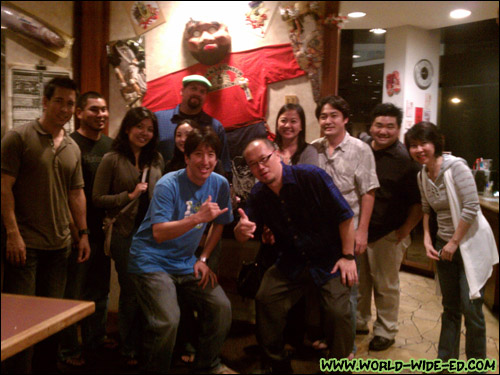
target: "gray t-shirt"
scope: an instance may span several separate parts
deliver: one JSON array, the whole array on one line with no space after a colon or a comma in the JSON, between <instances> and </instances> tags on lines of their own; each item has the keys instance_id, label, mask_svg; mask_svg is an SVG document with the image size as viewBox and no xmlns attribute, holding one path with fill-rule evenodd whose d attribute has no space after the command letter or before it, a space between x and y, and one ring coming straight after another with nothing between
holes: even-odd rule
<instances>
[{"instance_id":1,"label":"gray t-shirt","mask_svg":"<svg viewBox=\"0 0 500 375\"><path fill-rule=\"evenodd\" d=\"M81 167L80 150L75 141L66 134L57 150L54 149L52 135L44 131L37 120L15 128L7 132L1 142L1 172L16 178L13 188L15 204L15 215L20 232L27 248L50 250L62 249L70 244L71 236L69 228L70 218L70 211L68 202L69 190L83 188L84 184Z\"/></svg>"}]
</instances>

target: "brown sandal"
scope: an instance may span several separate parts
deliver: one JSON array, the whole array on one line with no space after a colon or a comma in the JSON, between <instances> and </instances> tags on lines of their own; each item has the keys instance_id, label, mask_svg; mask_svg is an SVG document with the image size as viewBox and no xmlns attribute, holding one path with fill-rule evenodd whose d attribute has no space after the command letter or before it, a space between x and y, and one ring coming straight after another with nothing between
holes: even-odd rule
<instances>
[{"instance_id":1,"label":"brown sandal","mask_svg":"<svg viewBox=\"0 0 500 375\"><path fill-rule=\"evenodd\" d=\"M79 355L72 357L68 357L64 359L60 359L62 360L60 361L66 365L73 367L81 367L85 366L86 363L84 359L81 355Z\"/></svg>"}]
</instances>

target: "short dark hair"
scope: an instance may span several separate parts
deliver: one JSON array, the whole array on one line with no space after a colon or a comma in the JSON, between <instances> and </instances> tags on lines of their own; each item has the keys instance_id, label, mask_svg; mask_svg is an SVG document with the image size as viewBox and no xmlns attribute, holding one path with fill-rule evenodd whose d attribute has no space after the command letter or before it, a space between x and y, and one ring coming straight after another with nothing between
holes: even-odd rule
<instances>
[{"instance_id":1,"label":"short dark hair","mask_svg":"<svg viewBox=\"0 0 500 375\"><path fill-rule=\"evenodd\" d=\"M398 128L401 128L402 119L403 115L402 110L398 107L391 103L379 103L374 108L371 113L371 117L370 126L378 116L387 116L396 118Z\"/></svg>"},{"instance_id":2,"label":"short dark hair","mask_svg":"<svg viewBox=\"0 0 500 375\"><path fill-rule=\"evenodd\" d=\"M413 126L406 132L405 137L405 145L409 151L410 147L410 143L415 140L423 142L429 142L433 144L435 148L435 156L441 156L444 148L444 136L439 131L436 125L430 122L419 122Z\"/></svg>"},{"instance_id":3,"label":"short dark hair","mask_svg":"<svg viewBox=\"0 0 500 375\"><path fill-rule=\"evenodd\" d=\"M64 76L58 76L53 78L45 85L44 90L44 97L50 100L54 94L56 87L64 88L74 90L77 96L79 95L76 83L68 77Z\"/></svg>"},{"instance_id":4,"label":"short dark hair","mask_svg":"<svg viewBox=\"0 0 500 375\"><path fill-rule=\"evenodd\" d=\"M104 99L102 95L100 93L93 91L89 91L82 94L80 95L77 100L76 107L83 110L86 107L88 99Z\"/></svg>"},{"instance_id":5,"label":"short dark hair","mask_svg":"<svg viewBox=\"0 0 500 375\"><path fill-rule=\"evenodd\" d=\"M323 108L326 104L330 104L334 108L341 112L344 118L345 119L350 117L350 109L349 105L346 100L339 96L331 95L320 99L315 111L316 118L319 120L320 115Z\"/></svg>"},{"instance_id":6,"label":"short dark hair","mask_svg":"<svg viewBox=\"0 0 500 375\"><path fill-rule=\"evenodd\" d=\"M284 112L292 110L296 111L299 116L300 121L302 130L298 133L298 143L296 152L292 156L291 160L292 164L297 164L299 158L301 154L307 145L306 138L306 122L305 113L302 107L299 104L289 103L282 106L279 111L276 118L276 133L275 142L281 150L283 142L281 134L277 131L279 118Z\"/></svg>"},{"instance_id":7,"label":"short dark hair","mask_svg":"<svg viewBox=\"0 0 500 375\"><path fill-rule=\"evenodd\" d=\"M118 134L112 144L112 149L124 155L135 165L135 157L130 146L129 138L127 133L129 129L137 125L142 121L147 118L151 119L153 124L153 137L149 143L142 148L139 158L139 167L143 169L146 165L150 165L159 160L159 156L157 149L159 136L158 129L158 121L156 115L148 109L144 107L135 107L130 109L129 109L122 121Z\"/></svg>"},{"instance_id":8,"label":"short dark hair","mask_svg":"<svg viewBox=\"0 0 500 375\"><path fill-rule=\"evenodd\" d=\"M202 127L194 127L193 129L186 139L184 147L185 151L184 153L188 158L201 144L211 147L215 152L218 159L219 157L222 146L219 137L212 127L208 126Z\"/></svg>"}]
</instances>

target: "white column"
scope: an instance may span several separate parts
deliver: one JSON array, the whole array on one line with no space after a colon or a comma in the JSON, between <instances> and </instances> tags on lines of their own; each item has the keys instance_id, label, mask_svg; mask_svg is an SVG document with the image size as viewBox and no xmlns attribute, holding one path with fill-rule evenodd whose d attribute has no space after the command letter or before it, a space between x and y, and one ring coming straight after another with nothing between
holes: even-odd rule
<instances>
[{"instance_id":1,"label":"white column","mask_svg":"<svg viewBox=\"0 0 500 375\"><path fill-rule=\"evenodd\" d=\"M430 121L437 125L437 119L439 83L440 30L427 30L411 26L403 26L387 30L386 36L383 95L383 102L390 102L403 109L403 118L401 136L401 140L405 139L404 134L415 122L416 108L422 108L422 119ZM433 73L430 86L424 89L418 87L414 77L415 65L422 59L428 60L432 66ZM400 82L400 92L389 96L386 84L387 75L395 71L399 72Z\"/></svg>"}]
</instances>

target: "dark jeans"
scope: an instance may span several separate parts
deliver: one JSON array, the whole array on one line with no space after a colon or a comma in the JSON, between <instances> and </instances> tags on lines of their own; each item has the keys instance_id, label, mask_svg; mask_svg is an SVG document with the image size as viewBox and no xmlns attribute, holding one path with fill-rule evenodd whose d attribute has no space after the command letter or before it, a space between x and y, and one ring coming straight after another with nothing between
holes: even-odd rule
<instances>
[{"instance_id":1,"label":"dark jeans","mask_svg":"<svg viewBox=\"0 0 500 375\"><path fill-rule=\"evenodd\" d=\"M118 319L121 344L121 354L127 356L137 356L141 354L145 320L144 316L138 303L136 289L135 285L128 271L128 263L130 246L132 241L133 233L128 237L122 237L114 231L112 235L112 239L110 249L112 257L114 261L120 287Z\"/></svg>"},{"instance_id":2,"label":"dark jeans","mask_svg":"<svg viewBox=\"0 0 500 375\"><path fill-rule=\"evenodd\" d=\"M182 355L195 354L196 350L198 334L200 330L200 324L203 323L196 319L195 312L183 295L178 295L178 302L181 313L180 321L177 334L177 344L176 342L177 349ZM208 259L207 264L214 273L218 274L220 259L222 251L222 241L219 241ZM198 248L195 253L196 258L200 256L203 250L202 246Z\"/></svg>"},{"instance_id":3,"label":"dark jeans","mask_svg":"<svg viewBox=\"0 0 500 375\"><path fill-rule=\"evenodd\" d=\"M313 284L312 278L306 269L294 282L283 275L276 266L272 266L265 274L256 297L256 304L258 339L266 354L273 363L285 362L287 358L284 348L284 331L288 312L299 300ZM330 357L339 359L348 357L353 347L354 335L353 337L350 298L350 288L341 283L340 276L331 280L319 287L320 303L324 313L323 329L326 335L327 343L330 350Z\"/></svg>"},{"instance_id":4,"label":"dark jeans","mask_svg":"<svg viewBox=\"0 0 500 375\"><path fill-rule=\"evenodd\" d=\"M193 373L205 373L217 367L220 362L219 354L231 326L231 304L219 284L212 288L209 283L204 289L197 285L201 278L195 278L194 274L182 275L170 275L164 272L156 272L143 274L130 274L136 284L139 302L147 319L147 328L145 334L145 372L168 373L170 368L171 360L180 318L180 311L178 303L178 294L182 294L185 302L198 312L198 318L201 323L194 367L196 371Z\"/></svg>"},{"instance_id":5,"label":"dark jeans","mask_svg":"<svg viewBox=\"0 0 500 375\"><path fill-rule=\"evenodd\" d=\"M462 315L465 317L466 337L466 355L468 359L473 358L482 359L486 358L486 332L484 316L482 310L483 303L484 287L481 291L481 298L470 300L469 295L469 289L461 255L460 249L457 249L451 262L443 260L437 261L437 268L442 295L442 302L444 310L442 316L442 324L439 342L438 353L438 358L442 359L444 362L452 358L459 359L459 349ZM436 243L435 249L439 251L447 242L438 237Z\"/></svg>"},{"instance_id":6,"label":"dark jeans","mask_svg":"<svg viewBox=\"0 0 500 375\"><path fill-rule=\"evenodd\" d=\"M89 260L83 263L77 263L78 251L74 248L69 258L67 282L65 293L65 298L71 299L95 301L95 313L81 321L82 342L84 348L91 350L97 349L106 337L106 329L108 301L108 297L110 289L110 279L111 263L110 258L105 255L103 249L103 243L104 239L100 237L89 237L91 252ZM78 338L77 323L61 332L61 338L59 352L59 356L63 359L80 355L83 351Z\"/></svg>"},{"instance_id":7,"label":"dark jeans","mask_svg":"<svg viewBox=\"0 0 500 375\"><path fill-rule=\"evenodd\" d=\"M4 286L3 292L7 293L57 298L63 298L66 282L68 257L71 251L69 247L57 250L26 249L26 264L22 266L14 266L7 262L5 263ZM29 373L31 369L38 372L53 372L57 364L57 352L58 336L54 335L36 344L34 348L27 349L7 360L5 364L6 373Z\"/></svg>"}]
</instances>

